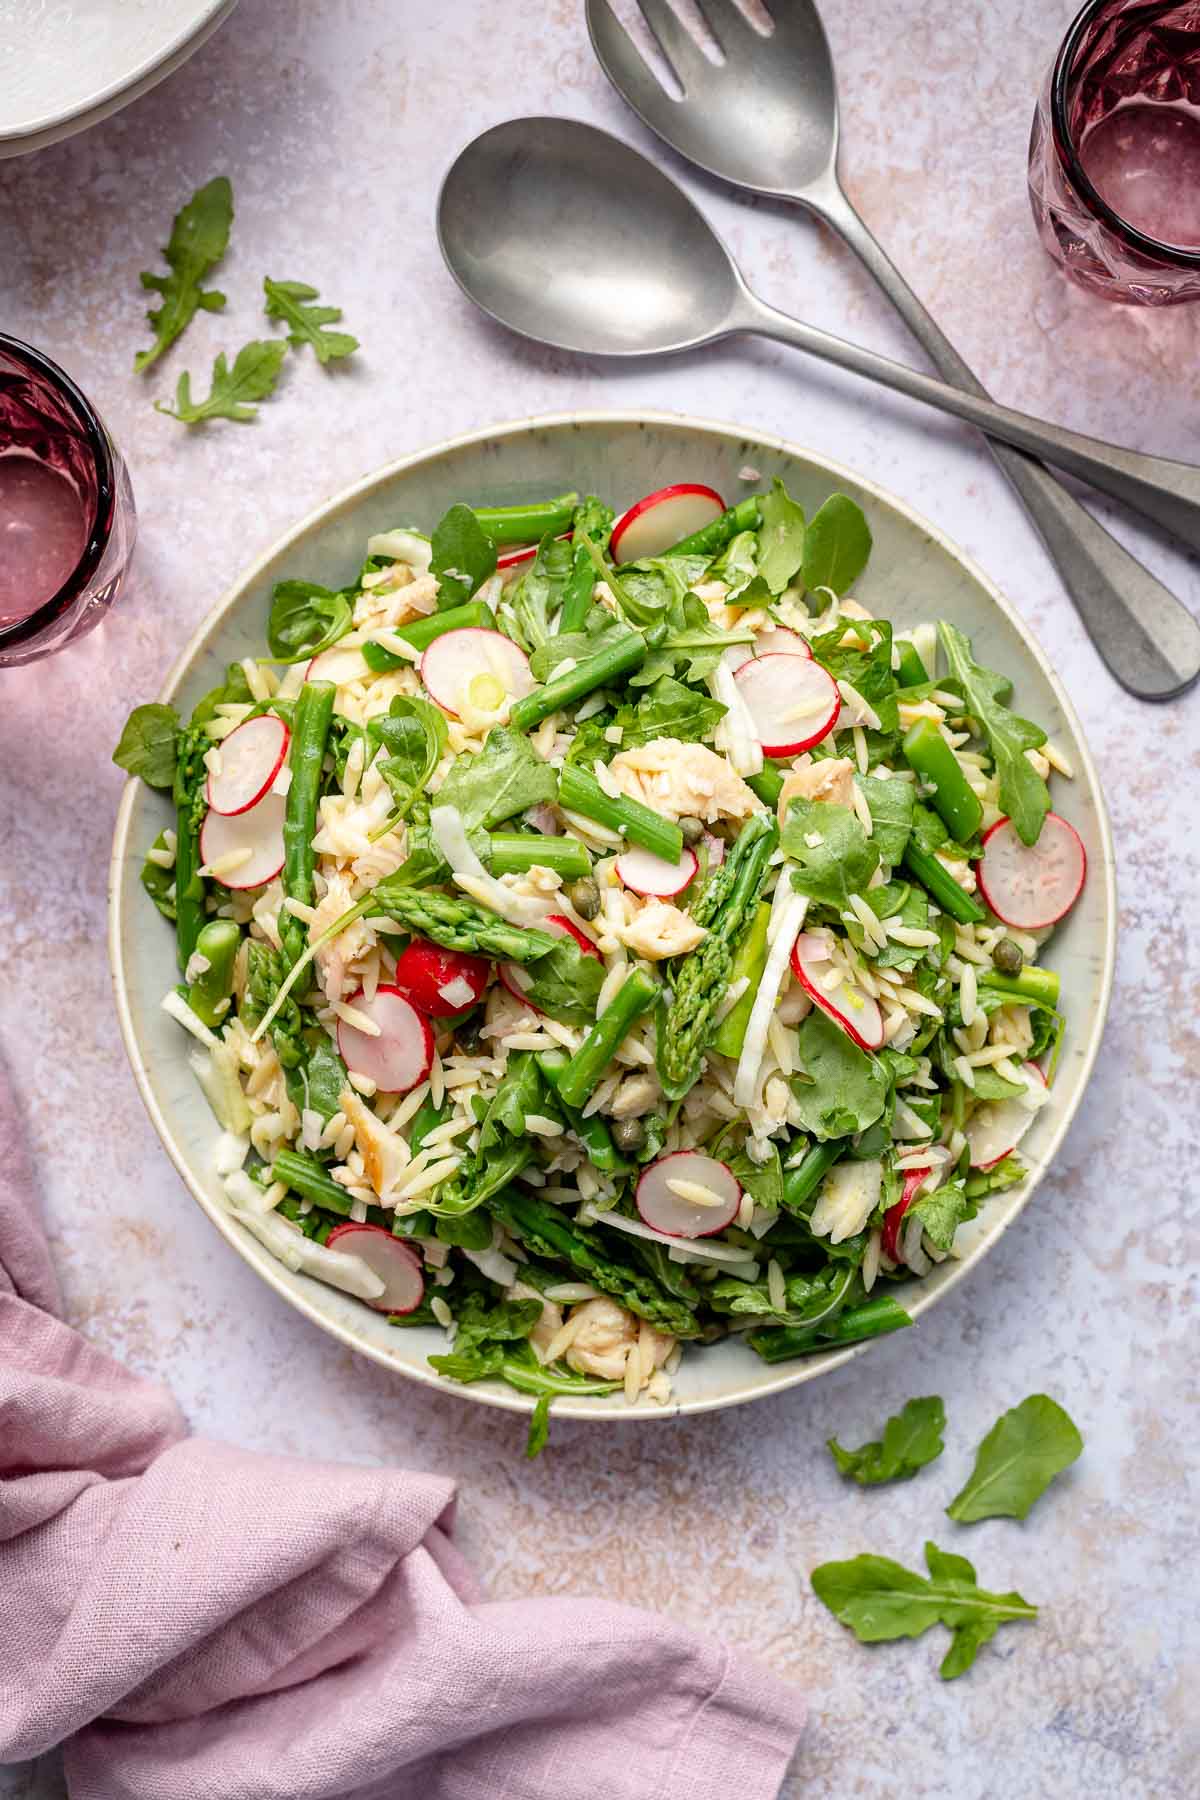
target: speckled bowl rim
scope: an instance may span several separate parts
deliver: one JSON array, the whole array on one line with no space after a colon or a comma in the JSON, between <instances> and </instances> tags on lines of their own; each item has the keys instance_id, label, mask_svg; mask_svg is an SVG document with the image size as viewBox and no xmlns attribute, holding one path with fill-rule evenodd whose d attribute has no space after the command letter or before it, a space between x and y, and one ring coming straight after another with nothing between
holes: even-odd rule
<instances>
[{"instance_id":1,"label":"speckled bowl rim","mask_svg":"<svg viewBox=\"0 0 1200 1800\"><path fill-rule=\"evenodd\" d=\"M1089 876L1103 881L1105 904L1099 1003L1090 1020L1075 1099L1066 1105L1049 1141L1006 1216L929 1292L906 1293L905 1306L916 1321L960 1284L1024 1210L1066 1136L1090 1080L1106 1022L1114 975L1117 907L1114 848L1102 787L1077 714L1056 674L1028 627L980 566L938 528L902 500L847 466L783 437L718 421L664 411L589 409L512 420L463 433L396 460L363 477L317 507L275 541L234 581L197 629L169 671L157 697L169 704L209 641L265 569L285 551L400 473L483 443L496 443L521 434L597 426L632 427L655 425L758 446L816 466L836 482L844 480L913 524L959 565L1013 627L1058 700L1079 750L1081 776L1094 803L1101 855L1089 863ZM139 1051L124 966L122 879L130 854L130 836L139 781L128 780L118 810L109 869L109 951L115 998L123 1042L143 1101L163 1145L190 1193L224 1238L267 1284L315 1325L392 1372L462 1399L519 1413L532 1412L533 1399L490 1383L455 1386L426 1365L401 1363L324 1313L293 1285L294 1276L252 1240L201 1187L162 1110ZM786 1391L841 1367L874 1346L870 1342L785 1364L767 1365L739 1387L655 1407L619 1405L620 1397L555 1401L556 1416L608 1422L656 1420L717 1410Z\"/></svg>"}]
</instances>

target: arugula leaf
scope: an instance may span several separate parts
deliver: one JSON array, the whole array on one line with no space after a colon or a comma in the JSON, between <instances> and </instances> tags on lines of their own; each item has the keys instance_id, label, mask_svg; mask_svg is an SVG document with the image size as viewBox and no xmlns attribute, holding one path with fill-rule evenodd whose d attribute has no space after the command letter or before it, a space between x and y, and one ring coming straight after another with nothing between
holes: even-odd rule
<instances>
[{"instance_id":1,"label":"arugula leaf","mask_svg":"<svg viewBox=\"0 0 1200 1800\"><path fill-rule=\"evenodd\" d=\"M148 855L144 862L140 875L141 885L159 912L171 922L175 922L177 915L174 893L175 871L173 867L165 868ZM160 830L153 841L152 850L166 850L165 833Z\"/></svg>"},{"instance_id":2,"label":"arugula leaf","mask_svg":"<svg viewBox=\"0 0 1200 1800\"><path fill-rule=\"evenodd\" d=\"M681 683L668 675L661 675L633 707L623 707L616 713L613 723L622 729L620 748L626 749L643 746L657 739L667 737L686 742L698 742L711 733L727 709L723 705Z\"/></svg>"},{"instance_id":3,"label":"arugula leaf","mask_svg":"<svg viewBox=\"0 0 1200 1800\"><path fill-rule=\"evenodd\" d=\"M895 917L905 926L920 930L929 929L929 903L923 891L914 884L901 881L894 881L871 891L870 903L880 918ZM890 940L884 950L871 953L877 967L895 969L906 972L916 968L928 952L923 949ZM891 904L892 894L897 895L898 903ZM886 913L877 911L880 904L886 907Z\"/></svg>"},{"instance_id":4,"label":"arugula leaf","mask_svg":"<svg viewBox=\"0 0 1200 1800\"><path fill-rule=\"evenodd\" d=\"M976 720L993 756L999 780L999 805L1011 819L1023 843L1030 846L1037 841L1050 801L1047 785L1029 763L1025 751L1038 748L1046 742L1046 734L1040 727L1008 710L1003 703L1012 689L1008 679L974 662L969 639L944 619L937 626L951 676L962 689L967 711Z\"/></svg>"},{"instance_id":5,"label":"arugula leaf","mask_svg":"<svg viewBox=\"0 0 1200 1800\"><path fill-rule=\"evenodd\" d=\"M309 1108L319 1113L324 1123L328 1122L340 1108L340 1096L347 1086L348 1078L346 1067L330 1040L322 1033L308 1055L304 1068L306 1084L306 1103Z\"/></svg>"},{"instance_id":6,"label":"arugula leaf","mask_svg":"<svg viewBox=\"0 0 1200 1800\"><path fill-rule=\"evenodd\" d=\"M771 491L760 499L760 517L758 570L773 595L782 594L803 563L806 536L804 511L789 495L781 479L773 480Z\"/></svg>"},{"instance_id":7,"label":"arugula leaf","mask_svg":"<svg viewBox=\"0 0 1200 1800\"><path fill-rule=\"evenodd\" d=\"M758 559L758 537L756 531L748 530L734 536L707 572L713 578L722 581L727 588L726 603L737 601L756 579L760 579Z\"/></svg>"},{"instance_id":8,"label":"arugula leaf","mask_svg":"<svg viewBox=\"0 0 1200 1800\"><path fill-rule=\"evenodd\" d=\"M149 702L134 709L126 721L117 746L112 754L112 761L131 775L143 779L151 788L169 789L174 783L177 761L177 735L181 723L173 706Z\"/></svg>"},{"instance_id":9,"label":"arugula leaf","mask_svg":"<svg viewBox=\"0 0 1200 1800\"><path fill-rule=\"evenodd\" d=\"M542 539L532 564L508 591L508 600L524 647L532 653L550 641L550 621L560 609L573 565L572 543L548 533Z\"/></svg>"},{"instance_id":10,"label":"arugula leaf","mask_svg":"<svg viewBox=\"0 0 1200 1800\"><path fill-rule=\"evenodd\" d=\"M845 621L811 641L814 658L837 680L844 680L857 691L880 719L879 735L868 733L868 743L878 752L888 746L879 740L892 738L900 730L896 678L891 666L892 628L888 621L872 620L854 622L854 633L871 639L870 649L864 650L840 642L848 630Z\"/></svg>"},{"instance_id":11,"label":"arugula leaf","mask_svg":"<svg viewBox=\"0 0 1200 1800\"><path fill-rule=\"evenodd\" d=\"M305 343L311 344L321 365L348 356L359 347L358 340L348 333L326 331L325 326L341 319L343 310L335 306L307 304L318 298L318 290L304 282L264 279L265 311L269 317L285 320L292 328L287 335L287 342L294 348L301 348Z\"/></svg>"},{"instance_id":12,"label":"arugula leaf","mask_svg":"<svg viewBox=\"0 0 1200 1800\"><path fill-rule=\"evenodd\" d=\"M228 367L224 351L217 354L213 365L209 395L203 400L192 401L189 372L182 373L178 381L173 408L155 401L155 409L190 426L216 417L240 423L252 422L257 416L257 402L269 396L275 389L287 347L283 340L256 340L245 345L238 353L232 369Z\"/></svg>"},{"instance_id":13,"label":"arugula leaf","mask_svg":"<svg viewBox=\"0 0 1200 1800\"><path fill-rule=\"evenodd\" d=\"M869 1643L919 1636L939 1622L952 1631L952 1644L939 1669L943 1679L952 1679L969 1669L980 1646L993 1638L1002 1623L1036 1618L1038 1610L1015 1592L995 1595L978 1587L974 1567L963 1557L941 1551L930 1541L924 1546L929 1579L910 1571L888 1558L865 1553L849 1561L823 1564L811 1573L813 1590L840 1622L854 1632L860 1642Z\"/></svg>"},{"instance_id":14,"label":"arugula leaf","mask_svg":"<svg viewBox=\"0 0 1200 1800\"><path fill-rule=\"evenodd\" d=\"M549 636L530 656L530 671L536 680L544 683L563 661L570 659L577 663L600 652L621 647L637 634L633 629L597 606L590 614L582 630Z\"/></svg>"},{"instance_id":15,"label":"arugula leaf","mask_svg":"<svg viewBox=\"0 0 1200 1800\"><path fill-rule=\"evenodd\" d=\"M873 823L872 839L878 852L880 862L892 868L899 867L911 833L915 801L914 784L901 779L856 775L856 779L866 799Z\"/></svg>"},{"instance_id":16,"label":"arugula leaf","mask_svg":"<svg viewBox=\"0 0 1200 1800\"><path fill-rule=\"evenodd\" d=\"M740 1185L758 1204L779 1211L783 1208L784 1182L778 1146L771 1142L767 1160L761 1164L753 1161L744 1148L735 1155L724 1159Z\"/></svg>"},{"instance_id":17,"label":"arugula leaf","mask_svg":"<svg viewBox=\"0 0 1200 1800\"><path fill-rule=\"evenodd\" d=\"M327 648L350 630L352 625L352 608L348 594L302 579L289 579L275 583L272 592L267 629L268 646L274 658L288 662L305 660Z\"/></svg>"},{"instance_id":18,"label":"arugula leaf","mask_svg":"<svg viewBox=\"0 0 1200 1800\"><path fill-rule=\"evenodd\" d=\"M367 729L368 738L383 745L389 753L378 765L394 798L396 821L405 819L427 786L443 755L448 737L447 721L438 707L421 698L398 695L393 697L388 714L372 720Z\"/></svg>"},{"instance_id":19,"label":"arugula leaf","mask_svg":"<svg viewBox=\"0 0 1200 1800\"><path fill-rule=\"evenodd\" d=\"M565 1024L590 1027L596 1016L596 1004L607 972L599 957L585 953L572 937L565 936L556 940L553 950L528 965L522 991L538 1010Z\"/></svg>"},{"instance_id":20,"label":"arugula leaf","mask_svg":"<svg viewBox=\"0 0 1200 1800\"><path fill-rule=\"evenodd\" d=\"M154 346L135 355L134 371L143 372L182 334L198 309L214 312L223 309L227 297L217 290L201 290L201 280L226 252L233 215L232 189L229 180L221 175L198 189L174 218L169 242L162 252L172 273L164 277L143 271L140 276L141 286L162 296L162 304L145 315L155 336Z\"/></svg>"},{"instance_id":21,"label":"arugula leaf","mask_svg":"<svg viewBox=\"0 0 1200 1800\"><path fill-rule=\"evenodd\" d=\"M438 792L438 804L456 807L468 832L478 827L488 829L533 806L554 801L557 796L557 772L539 757L526 737L503 726L493 726L479 755L458 757Z\"/></svg>"},{"instance_id":22,"label":"arugula leaf","mask_svg":"<svg viewBox=\"0 0 1200 1800\"><path fill-rule=\"evenodd\" d=\"M706 1301L713 1310L734 1318L759 1318L770 1315L792 1327L831 1321L856 1285L857 1262L829 1262L814 1274L789 1274L785 1280L785 1310L781 1313L776 1311L771 1300L768 1285L764 1280L753 1284L727 1277L719 1278L705 1289Z\"/></svg>"},{"instance_id":23,"label":"arugula leaf","mask_svg":"<svg viewBox=\"0 0 1200 1800\"><path fill-rule=\"evenodd\" d=\"M1084 1444L1078 1429L1062 1407L1045 1394L1033 1394L1001 1417L979 1446L971 1477L945 1510L951 1518L963 1524L1001 1515L1023 1520L1054 1478L1080 1456Z\"/></svg>"},{"instance_id":24,"label":"arugula leaf","mask_svg":"<svg viewBox=\"0 0 1200 1800\"><path fill-rule=\"evenodd\" d=\"M868 838L858 817L851 809L834 803L813 801L797 796L790 801L780 840L783 851L792 862L791 881L794 888L819 903L840 909L848 905L850 894L863 894L880 863L880 854L873 838ZM810 835L820 839L813 845L807 841Z\"/></svg>"},{"instance_id":25,"label":"arugula leaf","mask_svg":"<svg viewBox=\"0 0 1200 1800\"><path fill-rule=\"evenodd\" d=\"M542 1301L535 1297L513 1300L500 1300L491 1305L491 1291L473 1287L454 1306L456 1327L454 1347L456 1353L470 1352L486 1344L525 1341L541 1317ZM489 1222L488 1237L490 1242L491 1230Z\"/></svg>"},{"instance_id":26,"label":"arugula leaf","mask_svg":"<svg viewBox=\"0 0 1200 1800\"><path fill-rule=\"evenodd\" d=\"M192 728L204 727L215 718L217 706L224 704L249 704L254 702L243 666L240 662L232 662L227 665L225 679L207 692L197 703L192 712L189 723ZM207 739L203 747L207 748Z\"/></svg>"},{"instance_id":27,"label":"arugula leaf","mask_svg":"<svg viewBox=\"0 0 1200 1800\"><path fill-rule=\"evenodd\" d=\"M543 1092L543 1080L531 1052L514 1052L509 1056L504 1076L491 1099L481 1121L479 1148L481 1153L503 1142L504 1137L521 1140L525 1132L525 1114L539 1110Z\"/></svg>"},{"instance_id":28,"label":"arugula leaf","mask_svg":"<svg viewBox=\"0 0 1200 1800\"><path fill-rule=\"evenodd\" d=\"M1018 1157L1010 1155L989 1169L970 1172L966 1179L966 1192L973 1201L990 1193L1005 1191L1025 1178L1028 1170Z\"/></svg>"},{"instance_id":29,"label":"arugula leaf","mask_svg":"<svg viewBox=\"0 0 1200 1800\"><path fill-rule=\"evenodd\" d=\"M800 1126L822 1141L863 1131L882 1116L888 1103L890 1088L889 1073L881 1062L856 1046L845 1032L820 1009L814 1008L797 1027L797 1048L803 1074L792 1079Z\"/></svg>"},{"instance_id":30,"label":"arugula leaf","mask_svg":"<svg viewBox=\"0 0 1200 1800\"><path fill-rule=\"evenodd\" d=\"M965 1191L965 1177L957 1177L943 1184L932 1192L923 1193L908 1211L907 1218L920 1217L926 1234L937 1249L944 1252L950 1252L958 1228L976 1216L978 1209Z\"/></svg>"},{"instance_id":31,"label":"arugula leaf","mask_svg":"<svg viewBox=\"0 0 1200 1800\"><path fill-rule=\"evenodd\" d=\"M524 1455L529 1460L535 1459L546 1447L549 1435L550 1410L554 1396L547 1392L538 1396L530 1421Z\"/></svg>"},{"instance_id":32,"label":"arugula leaf","mask_svg":"<svg viewBox=\"0 0 1200 1800\"><path fill-rule=\"evenodd\" d=\"M804 538L801 574L806 589L827 588L839 596L848 591L866 566L872 547L872 538L863 510L845 494L835 493L827 498L808 523Z\"/></svg>"},{"instance_id":33,"label":"arugula leaf","mask_svg":"<svg viewBox=\"0 0 1200 1800\"><path fill-rule=\"evenodd\" d=\"M451 507L435 527L431 541L431 571L439 580L438 611L444 611L465 603L496 569L497 547L481 528L473 510L464 504L458 503Z\"/></svg>"},{"instance_id":34,"label":"arugula leaf","mask_svg":"<svg viewBox=\"0 0 1200 1800\"><path fill-rule=\"evenodd\" d=\"M949 844L949 835L941 819L933 810L922 803L916 802L913 809L912 841L917 848L929 855L943 849Z\"/></svg>"},{"instance_id":35,"label":"arugula leaf","mask_svg":"<svg viewBox=\"0 0 1200 1800\"><path fill-rule=\"evenodd\" d=\"M668 630L661 647L631 679L631 685L647 685L660 671L681 674L690 682L704 681L714 671L725 649L738 642L752 642L753 632L740 628L730 631L719 626L710 619L703 601L690 592L673 608ZM655 672L648 676L646 671L652 667L652 658L661 660L661 669L655 664Z\"/></svg>"},{"instance_id":36,"label":"arugula leaf","mask_svg":"<svg viewBox=\"0 0 1200 1800\"><path fill-rule=\"evenodd\" d=\"M900 1411L886 1420L881 1440L869 1442L854 1450L844 1449L833 1436L826 1441L840 1473L863 1485L874 1485L910 1478L942 1453L945 1422L944 1404L939 1396L910 1399Z\"/></svg>"}]
</instances>

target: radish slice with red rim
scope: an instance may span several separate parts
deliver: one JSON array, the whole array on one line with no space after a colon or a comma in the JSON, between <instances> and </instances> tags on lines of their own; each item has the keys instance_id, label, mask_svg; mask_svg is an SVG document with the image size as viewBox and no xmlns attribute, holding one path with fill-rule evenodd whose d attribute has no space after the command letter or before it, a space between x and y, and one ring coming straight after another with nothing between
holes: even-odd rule
<instances>
[{"instance_id":1,"label":"radish slice with red rim","mask_svg":"<svg viewBox=\"0 0 1200 1800\"><path fill-rule=\"evenodd\" d=\"M528 998L527 991L533 980L532 974L525 965L510 961L498 965L497 972L502 984L512 996L541 1017L543 1011ZM552 935L572 937L584 954L597 958L601 957L598 948L575 923L563 915L549 915L538 927Z\"/></svg>"},{"instance_id":2,"label":"radish slice with red rim","mask_svg":"<svg viewBox=\"0 0 1200 1800\"><path fill-rule=\"evenodd\" d=\"M637 1184L636 1201L639 1214L646 1225L667 1235L690 1239L714 1235L727 1228L737 1216L743 1191L726 1163L698 1152L681 1151L664 1156L646 1168Z\"/></svg>"},{"instance_id":3,"label":"radish slice with red rim","mask_svg":"<svg viewBox=\"0 0 1200 1800\"><path fill-rule=\"evenodd\" d=\"M305 672L305 681L323 680L331 682L336 686L343 686L353 681L367 679L373 673L360 648L336 644L311 659Z\"/></svg>"},{"instance_id":4,"label":"radish slice with red rim","mask_svg":"<svg viewBox=\"0 0 1200 1800\"><path fill-rule=\"evenodd\" d=\"M639 895L660 898L669 898L682 892L694 878L698 867L698 860L693 850L685 847L678 862L670 862L642 848L635 848L621 854L616 860L616 870L622 884Z\"/></svg>"},{"instance_id":5,"label":"radish slice with red rim","mask_svg":"<svg viewBox=\"0 0 1200 1800\"><path fill-rule=\"evenodd\" d=\"M499 572L533 560L538 552L538 542L528 544L511 546L504 550L497 556L496 567ZM569 531L560 535L555 541L561 542L570 541L573 534Z\"/></svg>"},{"instance_id":6,"label":"radish slice with red rim","mask_svg":"<svg viewBox=\"0 0 1200 1800\"><path fill-rule=\"evenodd\" d=\"M1086 853L1079 835L1069 823L1051 811L1045 817L1037 842L1032 847L1023 843L1010 819L1002 819L989 829L982 841L983 853L976 867L978 884L988 906L1003 923L1024 931L1043 929L1057 922L1071 909L1083 887L1087 870Z\"/></svg>"},{"instance_id":7,"label":"radish slice with red rim","mask_svg":"<svg viewBox=\"0 0 1200 1800\"><path fill-rule=\"evenodd\" d=\"M411 1248L382 1227L365 1223L348 1222L332 1228L326 1241L327 1248L359 1256L384 1284L383 1294L367 1302L373 1309L386 1313L405 1314L413 1312L424 1298L424 1277L421 1261Z\"/></svg>"},{"instance_id":8,"label":"radish slice with red rim","mask_svg":"<svg viewBox=\"0 0 1200 1800\"><path fill-rule=\"evenodd\" d=\"M422 938L413 938L397 958L393 984L420 1011L430 1018L447 1017L478 1003L487 988L491 966L486 958L448 949Z\"/></svg>"},{"instance_id":9,"label":"radish slice with red rim","mask_svg":"<svg viewBox=\"0 0 1200 1800\"><path fill-rule=\"evenodd\" d=\"M724 501L713 489L698 484L675 484L644 497L628 509L615 524L611 532L610 547L612 558L618 564L661 555L686 538L710 524L725 511Z\"/></svg>"},{"instance_id":10,"label":"radish slice with red rim","mask_svg":"<svg viewBox=\"0 0 1200 1800\"><path fill-rule=\"evenodd\" d=\"M799 754L822 741L834 727L840 711L841 699L834 678L819 664L792 654L775 653L742 662L734 677L765 755L786 757Z\"/></svg>"},{"instance_id":11,"label":"radish slice with red rim","mask_svg":"<svg viewBox=\"0 0 1200 1800\"><path fill-rule=\"evenodd\" d=\"M369 1001L361 991L347 1003L379 1028L377 1036L339 1018L338 1049L349 1072L372 1080L379 1092L406 1093L429 1074L434 1052L434 1036L428 1020L397 987L380 985Z\"/></svg>"},{"instance_id":12,"label":"radish slice with red rim","mask_svg":"<svg viewBox=\"0 0 1200 1800\"><path fill-rule=\"evenodd\" d=\"M455 717L467 705L482 713L497 711L506 698L519 699L532 692L537 685L529 669L528 656L504 634L485 628L467 627L446 632L430 644L420 659L420 679L436 703Z\"/></svg>"},{"instance_id":13,"label":"radish slice with red rim","mask_svg":"<svg viewBox=\"0 0 1200 1800\"><path fill-rule=\"evenodd\" d=\"M979 1103L971 1115L964 1130L972 1168L984 1170L994 1167L1015 1149L1037 1116L1037 1108L1028 1106L1015 1097L1002 1100ZM1026 1063L1023 1068L1029 1087L1038 1084L1044 1089L1046 1085L1044 1076L1036 1064Z\"/></svg>"},{"instance_id":14,"label":"radish slice with red rim","mask_svg":"<svg viewBox=\"0 0 1200 1800\"><path fill-rule=\"evenodd\" d=\"M844 977L836 987L826 991L821 981L831 972L833 966L827 941L810 933L800 933L791 951L791 966L794 974L814 1003L845 1030L855 1044L862 1049L873 1052L882 1048L884 1029L882 1013L875 999Z\"/></svg>"},{"instance_id":15,"label":"radish slice with red rim","mask_svg":"<svg viewBox=\"0 0 1200 1800\"><path fill-rule=\"evenodd\" d=\"M203 866L218 868L214 878L231 890L246 890L262 886L280 873L284 862L283 826L286 808L286 797L270 790L250 808L231 815L209 810L200 829L199 846ZM221 864L235 857L239 860L222 872Z\"/></svg>"},{"instance_id":16,"label":"radish slice with red rim","mask_svg":"<svg viewBox=\"0 0 1200 1800\"><path fill-rule=\"evenodd\" d=\"M247 811L266 795L282 768L288 753L290 733L284 721L274 714L263 714L246 720L232 731L217 748L218 772L208 774L205 797L215 813L231 816Z\"/></svg>"},{"instance_id":17,"label":"radish slice with red rim","mask_svg":"<svg viewBox=\"0 0 1200 1800\"><path fill-rule=\"evenodd\" d=\"M906 1171L900 1200L886 1211L883 1218L881 1233L881 1250L893 1262L899 1264L902 1260L900 1245L901 1228L906 1214L913 1202L921 1185L930 1172L929 1167Z\"/></svg>"},{"instance_id":18,"label":"radish slice with red rim","mask_svg":"<svg viewBox=\"0 0 1200 1800\"><path fill-rule=\"evenodd\" d=\"M800 634L784 627L773 627L758 634L752 645L739 645L731 647L730 664L735 670L751 659L760 659L768 655L777 654L797 656L812 661L812 650L807 640Z\"/></svg>"}]
</instances>

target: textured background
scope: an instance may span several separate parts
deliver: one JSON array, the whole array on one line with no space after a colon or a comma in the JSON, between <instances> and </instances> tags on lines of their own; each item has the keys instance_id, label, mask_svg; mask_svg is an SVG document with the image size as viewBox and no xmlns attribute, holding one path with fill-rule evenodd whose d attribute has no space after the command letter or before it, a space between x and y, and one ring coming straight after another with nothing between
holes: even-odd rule
<instances>
[{"instance_id":1,"label":"textured background","mask_svg":"<svg viewBox=\"0 0 1200 1800\"><path fill-rule=\"evenodd\" d=\"M462 1479L462 1539L497 1597L593 1590L655 1606L755 1650L810 1694L813 1720L787 1796L910 1793L996 1800L1084 1794L1161 1800L1194 1791L1198 1732L1195 1576L1195 1192L1197 1024L1197 696L1155 711L1124 697L1088 646L1038 541L975 437L938 417L765 344L730 345L697 359L615 373L514 341L475 316L441 269L431 224L439 175L467 137L521 111L574 113L615 129L680 173L609 90L591 56L577 0L465 0L436 9L412 0L247 0L187 67L121 115L72 141L0 168L0 321L68 366L105 413L131 464L143 525L134 576L111 622L57 659L0 675L1 1043L23 1091L71 1318L112 1352L176 1388L196 1429L272 1450L445 1469ZM107 757L129 704L153 694L182 641L243 563L341 485L400 453L483 422L552 409L641 402L774 430L863 469L944 526L997 578L1039 635L1068 684L1106 778L1120 858L1123 936L1106 1053L1055 1171L977 1276L922 1325L821 1384L745 1410L648 1429L557 1426L550 1454L526 1466L518 1420L407 1386L327 1340L258 1284L190 1204L143 1116L116 1034L105 952L105 865L120 779ZM1196 458L1200 312L1130 313L1071 290L1037 248L1024 193L1025 144L1037 84L1073 9L1070 0L824 0L842 85L848 190L951 336L1001 400L1145 449ZM933 1641L862 1650L814 1603L805 1578L816 1561L871 1548L912 1562L996 1413L1042 1386L1064 1400L1086 1433L1086 1456L1025 1525L992 1521L963 1540L988 1586L1018 1586L1045 1609L1036 1628L1007 1631L963 1682L940 1686ZM186 432L150 406L188 368L261 332L260 276L307 278L344 307L364 353L333 374L298 356L256 425ZM766 299L898 357L914 353L842 248L803 217L682 175ZM231 297L144 380L129 371L143 332L137 279L190 190L222 170L234 181L238 219L219 283ZM952 1430L943 1464L910 1486L873 1495L839 1486L821 1440L862 1441L911 1393L944 1393ZM1196 569L1121 523L1121 532L1196 605Z\"/></svg>"}]
</instances>

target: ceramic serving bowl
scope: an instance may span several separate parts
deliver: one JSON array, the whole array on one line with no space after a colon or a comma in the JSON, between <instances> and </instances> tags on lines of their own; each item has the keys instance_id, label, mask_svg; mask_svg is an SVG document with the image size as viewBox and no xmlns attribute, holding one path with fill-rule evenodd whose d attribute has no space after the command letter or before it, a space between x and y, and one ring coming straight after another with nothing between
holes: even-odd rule
<instances>
[{"instance_id":1,"label":"ceramic serving bowl","mask_svg":"<svg viewBox=\"0 0 1200 1800\"><path fill-rule=\"evenodd\" d=\"M255 562L222 598L170 672L160 696L186 713L233 659L261 652L269 594L279 578L303 576L338 587L358 568L368 535L404 523L429 528L454 500L507 504L569 489L599 492L617 505L684 478L713 486L729 499L746 490L739 472L750 464L765 481L778 474L810 515L831 491L845 490L864 506L874 538L874 552L855 593L870 611L904 625L945 616L971 637L979 661L1012 675L1018 710L1041 723L1072 762L1076 779L1055 784L1055 805L1078 830L1086 847L1090 874L1082 896L1054 941L1053 964L1061 973L1067 1035L1051 1097L1021 1146L1032 1172L1022 1185L989 1201L958 1237L965 1253L898 1291L902 1302L918 1317L967 1279L1026 1204L1062 1141L1080 1102L1100 1043L1112 978L1116 906L1112 844L1097 775L1071 703L1021 620L979 569L929 523L871 483L791 443L674 415L589 412L510 423L455 439L385 467L319 508ZM282 1266L226 1211L212 1157L218 1129L186 1060L191 1042L159 1004L176 977L173 935L153 912L138 883L145 849L168 818L167 800L131 780L120 803L111 863L110 944L118 1017L135 1077L156 1129L187 1188L221 1234L278 1294L343 1343L416 1381L449 1387L466 1399L528 1412L533 1402L500 1383L443 1384L425 1360L445 1339L433 1328L399 1329L351 1297ZM686 1350L668 1407L646 1402L630 1409L620 1396L556 1400L556 1412L570 1417L649 1419L731 1405L815 1379L870 1346L819 1354L770 1368L733 1337L711 1347Z\"/></svg>"}]
</instances>

